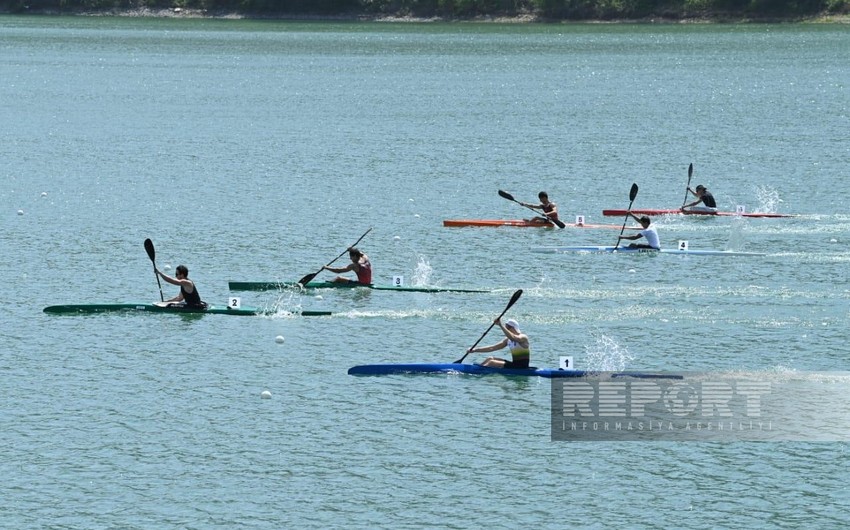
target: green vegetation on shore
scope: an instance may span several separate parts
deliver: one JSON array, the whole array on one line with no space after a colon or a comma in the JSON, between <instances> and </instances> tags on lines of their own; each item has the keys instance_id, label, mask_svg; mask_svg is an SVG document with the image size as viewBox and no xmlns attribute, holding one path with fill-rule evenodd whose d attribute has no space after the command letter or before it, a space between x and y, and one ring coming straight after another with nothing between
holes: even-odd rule
<instances>
[{"instance_id":1,"label":"green vegetation on shore","mask_svg":"<svg viewBox=\"0 0 850 530\"><path fill-rule=\"evenodd\" d=\"M237 13L245 16L276 17L280 18L309 16L324 17L405 17L459 19L477 19L491 17L525 18L544 21L682 19L728 20L791 20L850 13L850 0L0 0L0 11L12 13L37 13L144 12L162 10L188 10L211 16L223 13Z\"/></svg>"}]
</instances>

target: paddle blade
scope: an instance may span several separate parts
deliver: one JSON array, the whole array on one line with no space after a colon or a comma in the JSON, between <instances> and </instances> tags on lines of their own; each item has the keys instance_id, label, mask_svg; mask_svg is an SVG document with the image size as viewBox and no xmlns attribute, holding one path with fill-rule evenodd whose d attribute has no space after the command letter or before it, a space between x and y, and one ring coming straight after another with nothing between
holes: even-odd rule
<instances>
[{"instance_id":1,"label":"paddle blade","mask_svg":"<svg viewBox=\"0 0 850 530\"><path fill-rule=\"evenodd\" d=\"M152 240L148 238L144 242L144 246L147 254L149 258L154 266L154 271L156 279L160 294L161 301L164 301L164 297L159 276L156 272L155 255L155 249Z\"/></svg>"},{"instance_id":2,"label":"paddle blade","mask_svg":"<svg viewBox=\"0 0 850 530\"><path fill-rule=\"evenodd\" d=\"M507 192L502 190L498 190L498 194L502 197L508 200L516 202L514 198L511 194Z\"/></svg>"},{"instance_id":3,"label":"paddle blade","mask_svg":"<svg viewBox=\"0 0 850 530\"><path fill-rule=\"evenodd\" d=\"M512 296L510 300L504 309L501 313L498 318L503 317L508 310L512 307L521 296L523 292L522 289L518 289ZM481 336L473 345L470 350L475 348L480 342L489 332L495 325L495 320ZM471 352L467 351L462 357L454 362L454 364L461 364L469 354Z\"/></svg>"},{"instance_id":4,"label":"paddle blade","mask_svg":"<svg viewBox=\"0 0 850 530\"><path fill-rule=\"evenodd\" d=\"M688 179L682 205L682 208L684 208L687 202L688 197L688 193L690 189L690 185L692 177L693 171L693 165L694 164L690 163L688 169Z\"/></svg>"},{"instance_id":5,"label":"paddle blade","mask_svg":"<svg viewBox=\"0 0 850 530\"><path fill-rule=\"evenodd\" d=\"M500 316L500 318L517 302L523 293L523 289L518 289L512 296L509 302L504 310Z\"/></svg>"},{"instance_id":6,"label":"paddle blade","mask_svg":"<svg viewBox=\"0 0 850 530\"><path fill-rule=\"evenodd\" d=\"M301 286L305 286L317 276L319 272L315 272L317 273L312 273L305 276L300 279L297 283L301 285Z\"/></svg>"},{"instance_id":7,"label":"paddle blade","mask_svg":"<svg viewBox=\"0 0 850 530\"><path fill-rule=\"evenodd\" d=\"M153 262L155 262L155 249L152 240L148 238L144 242L144 247L149 258Z\"/></svg>"},{"instance_id":8,"label":"paddle blade","mask_svg":"<svg viewBox=\"0 0 850 530\"><path fill-rule=\"evenodd\" d=\"M627 212L625 216L624 222L619 235L622 236L626 226L632 206L636 197L638 193L638 185L635 183L633 183L630 190L630 201ZM620 238L619 236L617 242L614 248L615 250L619 248L620 244Z\"/></svg>"}]
</instances>

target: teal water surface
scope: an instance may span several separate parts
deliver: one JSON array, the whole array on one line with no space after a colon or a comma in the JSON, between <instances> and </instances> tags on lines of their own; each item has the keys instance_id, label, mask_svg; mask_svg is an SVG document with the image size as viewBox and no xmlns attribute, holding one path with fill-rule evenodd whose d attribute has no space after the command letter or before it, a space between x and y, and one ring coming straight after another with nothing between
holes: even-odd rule
<instances>
[{"instance_id":1,"label":"teal water surface","mask_svg":"<svg viewBox=\"0 0 850 530\"><path fill-rule=\"evenodd\" d=\"M586 369L701 370L763 374L846 370L850 217L844 210L848 147L850 28L832 25L741 26L381 24L83 18L0 17L0 208L7 303L1 307L0 366L4 384L0 424L1 526L10 528L563 527L843 527L847 518L847 443L569 443L549 441L549 382L496 377L432 376L350 377L345 370L358 363L451 362L480 337L517 288L525 291L509 313L531 337L534 364L553 368L564 354ZM50 304L156 301L161 296L142 242L151 237L160 267L186 264L206 301L226 303L228 281L294 281L333 259L372 226L360 246L372 257L377 284L403 275L405 283L491 289L491 293L405 293L359 290L238 293L243 304L270 308L270 316L241 318L128 313L62 317L41 313ZM686 239L692 249L731 249L767 253L747 258L653 255L548 255L529 252L536 245L614 245L618 229L443 228L442 219L516 219L532 213L498 196L500 188L529 203L544 189L559 206L562 219L619 225L624 219L601 217L603 208L627 208L631 183L640 184L634 208L674 208L682 205L689 162L696 167L691 185L706 184L723 208L800 214L787 219L665 217L655 220L665 247ZM298 309L334 311L331 317L297 317Z\"/></svg>"}]
</instances>

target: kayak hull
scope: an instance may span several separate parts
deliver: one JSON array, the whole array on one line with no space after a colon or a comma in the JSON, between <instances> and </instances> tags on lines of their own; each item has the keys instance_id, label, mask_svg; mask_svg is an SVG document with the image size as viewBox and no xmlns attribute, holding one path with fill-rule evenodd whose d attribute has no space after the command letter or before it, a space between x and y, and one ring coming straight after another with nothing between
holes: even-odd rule
<instances>
[{"instance_id":1,"label":"kayak hull","mask_svg":"<svg viewBox=\"0 0 850 530\"><path fill-rule=\"evenodd\" d=\"M362 284L355 282L310 282L303 288L310 289L342 289L365 288L382 291L414 292L433 293L445 292L464 293L482 293L491 292L488 290L447 288L438 287L396 286L388 285ZM296 282L245 282L229 281L229 289L232 291L258 291L300 288L300 284Z\"/></svg>"},{"instance_id":2,"label":"kayak hull","mask_svg":"<svg viewBox=\"0 0 850 530\"><path fill-rule=\"evenodd\" d=\"M673 249L664 249L658 250L643 248L638 248L622 247L616 248L612 246L564 246L560 247L552 246L550 247L532 247L530 251L540 253L626 253L659 254L694 255L701 256L735 256L739 257L750 256L764 256L767 254L762 253L724 250Z\"/></svg>"},{"instance_id":3,"label":"kayak hull","mask_svg":"<svg viewBox=\"0 0 850 530\"><path fill-rule=\"evenodd\" d=\"M458 220L443 220L443 227L497 227L501 226L516 227L555 228L555 224L547 222L537 222L519 219L515 220L485 220L462 219Z\"/></svg>"},{"instance_id":4,"label":"kayak hull","mask_svg":"<svg viewBox=\"0 0 850 530\"><path fill-rule=\"evenodd\" d=\"M691 211L683 212L678 209L632 209L630 212L636 215L658 216L663 215L684 215L707 216L737 216L749 218L782 218L795 217L795 214L767 213L756 212L748 213L741 213L725 211ZM612 216L623 217L627 215L629 211L620 209L607 209L602 212L604 216Z\"/></svg>"},{"instance_id":5,"label":"kayak hull","mask_svg":"<svg viewBox=\"0 0 850 530\"><path fill-rule=\"evenodd\" d=\"M522 377L564 378L578 378L591 376L601 373L592 371L578 370L567 370L540 368L516 369L505 369L486 367L476 364L448 363L412 363L410 364L386 364L354 366L348 370L348 375L367 376L418 374L443 374L496 375ZM681 375L647 373L639 372L613 372L611 377L617 377L681 379Z\"/></svg>"},{"instance_id":6,"label":"kayak hull","mask_svg":"<svg viewBox=\"0 0 850 530\"><path fill-rule=\"evenodd\" d=\"M147 303L105 303L101 304L79 304L46 306L43 311L50 314L77 314L132 311L141 312L189 314L217 314L237 316L253 316L268 313L262 309L243 306L237 309L226 306L209 305L206 309L178 306L164 307L159 305ZM304 311L298 314L305 316L330 316L332 312L320 311Z\"/></svg>"},{"instance_id":7,"label":"kayak hull","mask_svg":"<svg viewBox=\"0 0 850 530\"><path fill-rule=\"evenodd\" d=\"M517 227L553 228L555 225L551 223L541 222L535 222L521 219L517 220L487 220L465 219L459 219L455 220L443 220L443 227L503 227L501 226ZM593 224L585 223L580 225L576 224L565 223L566 228L606 229L621 229L621 225L609 224Z\"/></svg>"}]
</instances>

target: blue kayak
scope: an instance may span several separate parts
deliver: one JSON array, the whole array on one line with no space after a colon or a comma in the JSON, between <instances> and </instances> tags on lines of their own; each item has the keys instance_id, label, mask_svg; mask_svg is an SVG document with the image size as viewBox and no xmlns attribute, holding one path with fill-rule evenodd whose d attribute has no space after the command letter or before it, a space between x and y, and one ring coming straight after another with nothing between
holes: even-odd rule
<instances>
[{"instance_id":1,"label":"blue kayak","mask_svg":"<svg viewBox=\"0 0 850 530\"><path fill-rule=\"evenodd\" d=\"M555 378L577 378L591 376L602 373L596 371L551 369L545 368L509 369L486 367L476 364L450 363L415 363L411 364L383 364L354 366L347 371L349 375L369 376L411 374L449 374L454 373L474 375L494 375ZM682 379L682 375L633 372L613 372L612 377L650 378L673 379Z\"/></svg>"}]
</instances>

